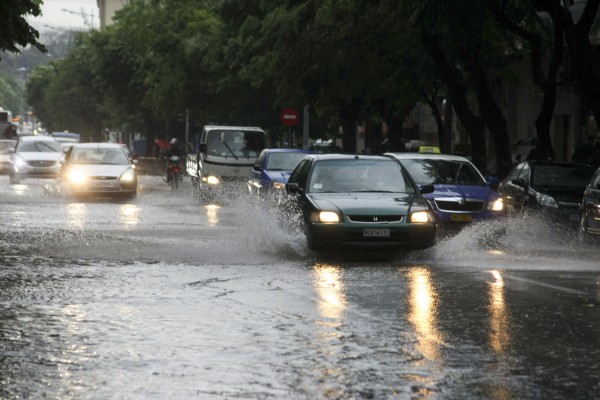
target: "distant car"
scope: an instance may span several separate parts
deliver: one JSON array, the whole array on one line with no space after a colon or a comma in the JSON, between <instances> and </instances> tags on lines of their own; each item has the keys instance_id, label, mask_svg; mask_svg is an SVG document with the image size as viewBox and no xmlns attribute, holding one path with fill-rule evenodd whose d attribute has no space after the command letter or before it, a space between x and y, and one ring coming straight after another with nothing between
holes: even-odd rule
<instances>
[{"instance_id":1,"label":"distant car","mask_svg":"<svg viewBox=\"0 0 600 400\"><path fill-rule=\"evenodd\" d=\"M9 174L11 184L17 184L24 178L57 178L61 168L60 161L64 155L59 143L52 137L41 135L19 136L15 149L11 150Z\"/></svg>"},{"instance_id":2,"label":"distant car","mask_svg":"<svg viewBox=\"0 0 600 400\"><path fill-rule=\"evenodd\" d=\"M292 149L268 148L262 150L253 166L248 179L248 187L249 193L261 196L268 196L284 189L287 182L292 171L305 156L313 152L301 149Z\"/></svg>"},{"instance_id":3,"label":"distant car","mask_svg":"<svg viewBox=\"0 0 600 400\"><path fill-rule=\"evenodd\" d=\"M505 216L503 202L499 194L494 190L481 173L468 159L460 156L432 153L403 152L405 153L385 153L399 160L419 187L426 185L433 185L434 191L423 196L430 202L441 230L448 232L456 231L473 222L492 219Z\"/></svg>"},{"instance_id":4,"label":"distant car","mask_svg":"<svg viewBox=\"0 0 600 400\"><path fill-rule=\"evenodd\" d=\"M600 168L598 168L585 189L580 207L579 222L579 228L582 233L587 233L596 235L600 235Z\"/></svg>"},{"instance_id":5,"label":"distant car","mask_svg":"<svg viewBox=\"0 0 600 400\"><path fill-rule=\"evenodd\" d=\"M498 192L502 197L509 214L526 214L530 212L541 213L557 222L568 223L564 226L576 227L580 219L580 207L584 192L596 169L586 164L567 162L539 161L524 161L515 166L500 183Z\"/></svg>"},{"instance_id":6,"label":"distant car","mask_svg":"<svg viewBox=\"0 0 600 400\"><path fill-rule=\"evenodd\" d=\"M15 148L17 140L11 139L0 139L0 173L4 174L8 173L10 165L10 150Z\"/></svg>"},{"instance_id":7,"label":"distant car","mask_svg":"<svg viewBox=\"0 0 600 400\"><path fill-rule=\"evenodd\" d=\"M79 198L99 196L124 197L132 199L137 196L138 180L134 165L121 145L116 143L80 143L75 145L67 152L59 178L59 185L61 189Z\"/></svg>"},{"instance_id":8,"label":"distant car","mask_svg":"<svg viewBox=\"0 0 600 400\"><path fill-rule=\"evenodd\" d=\"M376 248L385 247L401 249L425 248L434 245L436 236L436 222L431 208L401 164L391 157L381 156L329 154L312 154L306 156L293 171L286 185L286 200L282 203L284 215L291 213L300 217L307 240L308 247L315 250L367 247ZM429 186L424 188L425 192L433 189ZM287 220L295 220L291 214Z\"/></svg>"}]
</instances>

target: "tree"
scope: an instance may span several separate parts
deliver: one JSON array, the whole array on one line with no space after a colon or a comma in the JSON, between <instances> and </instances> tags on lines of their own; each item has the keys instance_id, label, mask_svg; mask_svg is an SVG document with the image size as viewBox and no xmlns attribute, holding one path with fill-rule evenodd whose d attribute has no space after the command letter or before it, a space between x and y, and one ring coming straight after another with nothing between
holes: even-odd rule
<instances>
[{"instance_id":1,"label":"tree","mask_svg":"<svg viewBox=\"0 0 600 400\"><path fill-rule=\"evenodd\" d=\"M8 51L18 53L20 50L18 46L24 47L28 45L32 45L43 51L45 50L44 46L38 42L39 32L29 25L24 16L29 15L38 16L41 12L40 5L42 0L3 0L0 3L0 51Z\"/></svg>"}]
</instances>

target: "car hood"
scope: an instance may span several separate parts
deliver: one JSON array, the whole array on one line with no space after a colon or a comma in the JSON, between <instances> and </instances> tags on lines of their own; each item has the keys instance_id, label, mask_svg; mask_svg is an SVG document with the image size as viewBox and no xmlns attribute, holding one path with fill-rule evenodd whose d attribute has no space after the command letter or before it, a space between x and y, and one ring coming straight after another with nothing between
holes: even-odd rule
<instances>
[{"instance_id":1,"label":"car hood","mask_svg":"<svg viewBox=\"0 0 600 400\"><path fill-rule=\"evenodd\" d=\"M74 166L71 166L71 169L75 169L82 172L88 176L109 176L118 177L124 172L129 169L130 169L130 165L78 165Z\"/></svg>"},{"instance_id":2,"label":"car hood","mask_svg":"<svg viewBox=\"0 0 600 400\"><path fill-rule=\"evenodd\" d=\"M36 161L40 160L47 161L58 161L63 157L64 153L60 152L18 152L20 153L15 153L15 155L27 161L31 161L35 160Z\"/></svg>"},{"instance_id":3,"label":"car hood","mask_svg":"<svg viewBox=\"0 0 600 400\"><path fill-rule=\"evenodd\" d=\"M265 173L271 181L275 182L279 182L286 183L288 181L292 171L265 171Z\"/></svg>"},{"instance_id":4,"label":"car hood","mask_svg":"<svg viewBox=\"0 0 600 400\"><path fill-rule=\"evenodd\" d=\"M539 193L551 196L558 202L565 202L580 203L583 197L584 192L586 188L581 188L549 187L535 187L534 190Z\"/></svg>"},{"instance_id":5,"label":"car hood","mask_svg":"<svg viewBox=\"0 0 600 400\"><path fill-rule=\"evenodd\" d=\"M450 185L434 184L435 189L433 193L428 193L423 196L429 199L452 198L474 199L490 201L495 200L500 197L497 193L488 186L462 185Z\"/></svg>"},{"instance_id":6,"label":"car hood","mask_svg":"<svg viewBox=\"0 0 600 400\"><path fill-rule=\"evenodd\" d=\"M367 213L372 214L383 215L391 213L407 213L411 208L420 209L427 209L426 201L421 196L402 193L378 193L369 192L365 193L327 193L311 194L310 196L319 209L324 210L331 210L336 209L346 214L362 214Z\"/></svg>"}]
</instances>

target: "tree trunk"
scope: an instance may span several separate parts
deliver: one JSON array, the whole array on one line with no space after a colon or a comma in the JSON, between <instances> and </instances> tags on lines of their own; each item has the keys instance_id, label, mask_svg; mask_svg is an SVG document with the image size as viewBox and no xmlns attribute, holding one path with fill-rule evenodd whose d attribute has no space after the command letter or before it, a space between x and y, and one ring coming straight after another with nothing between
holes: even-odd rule
<instances>
[{"instance_id":1,"label":"tree trunk","mask_svg":"<svg viewBox=\"0 0 600 400\"><path fill-rule=\"evenodd\" d=\"M340 111L340 117L343 134L343 141L342 145L344 153L351 153L356 152L357 146L356 140L357 128L357 116L359 109L359 99L353 98L350 103L343 106Z\"/></svg>"},{"instance_id":2,"label":"tree trunk","mask_svg":"<svg viewBox=\"0 0 600 400\"><path fill-rule=\"evenodd\" d=\"M485 126L482 118L474 114L469 105L466 95L466 90L460 78L460 74L447 58L440 47L438 40L423 29L420 33L426 50L432 58L440 74L441 81L445 84L450 98L452 98L455 112L468 133L471 143L471 153L472 161L479 169L486 169L486 159L484 129Z\"/></svg>"}]
</instances>

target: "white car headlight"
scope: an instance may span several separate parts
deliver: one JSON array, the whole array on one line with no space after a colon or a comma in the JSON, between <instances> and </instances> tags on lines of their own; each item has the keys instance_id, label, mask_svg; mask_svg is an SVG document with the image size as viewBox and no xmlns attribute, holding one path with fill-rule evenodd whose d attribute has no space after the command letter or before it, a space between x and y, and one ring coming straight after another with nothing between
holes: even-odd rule
<instances>
[{"instance_id":1,"label":"white car headlight","mask_svg":"<svg viewBox=\"0 0 600 400\"><path fill-rule=\"evenodd\" d=\"M429 212L425 211L417 211L419 212L415 212L410 215L410 222L413 223L426 223L432 221L432 219Z\"/></svg>"},{"instance_id":2,"label":"white car headlight","mask_svg":"<svg viewBox=\"0 0 600 400\"><path fill-rule=\"evenodd\" d=\"M120 177L120 180L124 182L130 182L134 180L135 176L134 172L131 170L127 170L129 171L125 171Z\"/></svg>"},{"instance_id":3,"label":"white car headlight","mask_svg":"<svg viewBox=\"0 0 600 400\"><path fill-rule=\"evenodd\" d=\"M85 174L81 171L76 169L70 171L68 177L70 182L74 184L81 184L87 179Z\"/></svg>"},{"instance_id":4,"label":"white car headlight","mask_svg":"<svg viewBox=\"0 0 600 400\"><path fill-rule=\"evenodd\" d=\"M555 208L558 208L558 205L555 199L551 196L545 195L546 194L537 193L536 196L537 203L544 206Z\"/></svg>"},{"instance_id":5,"label":"white car headlight","mask_svg":"<svg viewBox=\"0 0 600 400\"><path fill-rule=\"evenodd\" d=\"M280 190L285 189L285 184L281 182L273 182L273 188L276 189Z\"/></svg>"},{"instance_id":6,"label":"white car headlight","mask_svg":"<svg viewBox=\"0 0 600 400\"><path fill-rule=\"evenodd\" d=\"M15 167L19 168L25 166L27 163L20 157L15 157L13 162L15 166Z\"/></svg>"},{"instance_id":7,"label":"white car headlight","mask_svg":"<svg viewBox=\"0 0 600 400\"><path fill-rule=\"evenodd\" d=\"M211 175L203 177L202 176L202 181L211 185L216 185L220 184L220 180L218 177Z\"/></svg>"},{"instance_id":8,"label":"white car headlight","mask_svg":"<svg viewBox=\"0 0 600 400\"><path fill-rule=\"evenodd\" d=\"M337 223L341 220L340 219L339 215L335 212L329 211L322 211L318 212L315 212L311 213L310 220L311 222L332 223Z\"/></svg>"},{"instance_id":9,"label":"white car headlight","mask_svg":"<svg viewBox=\"0 0 600 400\"><path fill-rule=\"evenodd\" d=\"M488 210L493 211L501 211L504 209L504 205L502 197L492 202L488 203L487 208Z\"/></svg>"}]
</instances>

